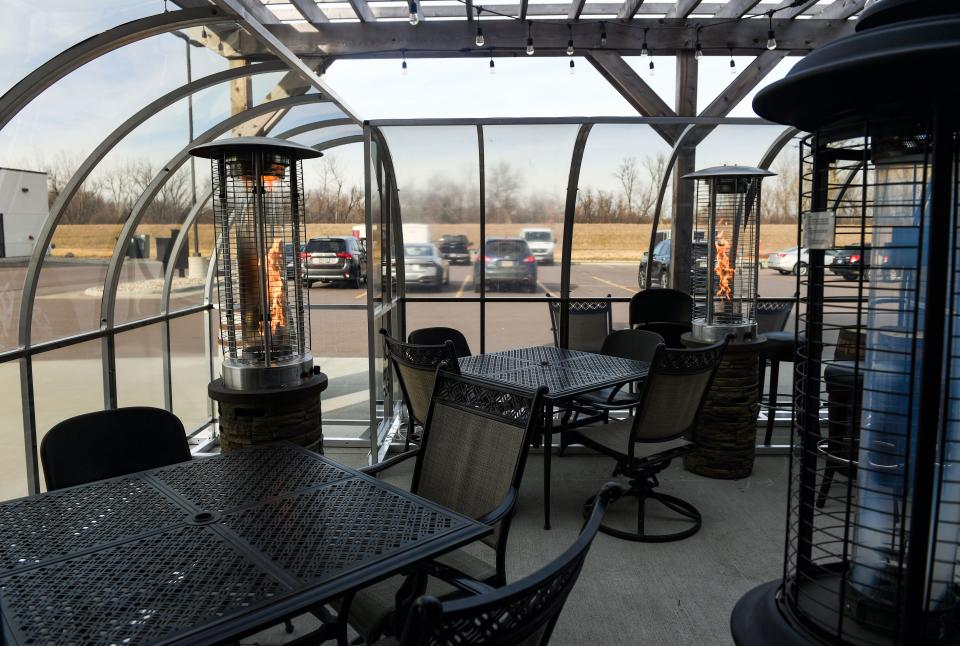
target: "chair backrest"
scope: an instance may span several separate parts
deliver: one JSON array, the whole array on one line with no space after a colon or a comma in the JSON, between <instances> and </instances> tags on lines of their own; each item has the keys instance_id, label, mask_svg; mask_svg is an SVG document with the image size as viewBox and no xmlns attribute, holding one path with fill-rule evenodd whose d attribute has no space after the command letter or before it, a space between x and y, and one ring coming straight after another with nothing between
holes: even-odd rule
<instances>
[{"instance_id":1,"label":"chair backrest","mask_svg":"<svg viewBox=\"0 0 960 646\"><path fill-rule=\"evenodd\" d=\"M408 342L412 344L423 345L440 345L449 340L453 343L455 352L457 357L466 357L471 356L471 351L466 338L459 330L447 327L428 327L415 330L408 335Z\"/></svg>"},{"instance_id":2,"label":"chair backrest","mask_svg":"<svg viewBox=\"0 0 960 646\"><path fill-rule=\"evenodd\" d=\"M54 490L186 461L192 459L183 425L177 417L166 410L148 407L130 407L101 411L80 415L63 421L54 426L41 441L40 456L47 489Z\"/></svg>"},{"instance_id":3,"label":"chair backrest","mask_svg":"<svg viewBox=\"0 0 960 646\"><path fill-rule=\"evenodd\" d=\"M424 424L426 420L437 369L442 364L446 364L448 370L459 371L459 366L453 344L449 341L434 345L421 345L402 342L390 336L385 330L381 329L380 333L384 339L387 357L394 366L409 413L414 421Z\"/></svg>"},{"instance_id":4,"label":"chair backrest","mask_svg":"<svg viewBox=\"0 0 960 646\"><path fill-rule=\"evenodd\" d=\"M600 491L590 515L573 545L548 565L512 584L471 597L444 602L430 596L421 597L414 602L404 627L401 642L402 646L436 646L457 644L473 646L519 644L534 646L547 644L564 605L580 574L583 564L609 503L622 495L621 486L609 482Z\"/></svg>"},{"instance_id":5,"label":"chair backrest","mask_svg":"<svg viewBox=\"0 0 960 646\"><path fill-rule=\"evenodd\" d=\"M653 360L657 347L664 344L664 338L660 335L653 332L633 329L612 331L606 338L601 349L601 354L639 361L645 361L649 362Z\"/></svg>"},{"instance_id":6,"label":"chair backrest","mask_svg":"<svg viewBox=\"0 0 960 646\"><path fill-rule=\"evenodd\" d=\"M537 425L537 417L544 388L533 394L486 381L448 372L441 369L438 373L410 491L472 518L478 518L494 510L508 495L511 488L519 488L532 434ZM493 534L482 540L495 548L505 534L502 523Z\"/></svg>"},{"instance_id":7,"label":"chair backrest","mask_svg":"<svg viewBox=\"0 0 960 646\"><path fill-rule=\"evenodd\" d=\"M759 298L756 304L756 317L758 328L758 334L762 334L766 332L778 332L783 331L793 309L794 303L790 300L778 300Z\"/></svg>"},{"instance_id":8,"label":"chair backrest","mask_svg":"<svg viewBox=\"0 0 960 646\"><path fill-rule=\"evenodd\" d=\"M634 294L631 298L629 306L629 323L630 327L653 322L666 322L690 324L692 320L693 306L693 298L688 294L678 290L662 288L651 288Z\"/></svg>"},{"instance_id":9,"label":"chair backrest","mask_svg":"<svg viewBox=\"0 0 960 646\"><path fill-rule=\"evenodd\" d=\"M726 340L716 344L696 349L672 349L664 347L658 348L644 384L631 435L631 455L633 442L658 442L678 438L689 432L696 422L727 344Z\"/></svg>"},{"instance_id":10,"label":"chair backrest","mask_svg":"<svg viewBox=\"0 0 960 646\"><path fill-rule=\"evenodd\" d=\"M572 350L576 350L596 353L600 352L603 342L612 329L612 309L610 300L575 300L568 303L569 308L568 325L568 342L566 347ZM560 347L560 323L561 303L557 301L549 301L549 305L552 329L555 346Z\"/></svg>"}]
</instances>

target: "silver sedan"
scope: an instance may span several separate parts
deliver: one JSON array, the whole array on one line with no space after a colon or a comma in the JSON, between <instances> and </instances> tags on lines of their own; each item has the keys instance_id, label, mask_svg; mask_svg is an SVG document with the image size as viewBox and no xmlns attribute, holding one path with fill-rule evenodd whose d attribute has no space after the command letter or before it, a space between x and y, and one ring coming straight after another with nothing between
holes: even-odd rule
<instances>
[{"instance_id":1,"label":"silver sedan","mask_svg":"<svg viewBox=\"0 0 960 646\"><path fill-rule=\"evenodd\" d=\"M449 283L449 263L439 255L435 245L428 243L405 243L404 248L404 279L407 286L421 285L426 286L441 286Z\"/></svg>"}]
</instances>

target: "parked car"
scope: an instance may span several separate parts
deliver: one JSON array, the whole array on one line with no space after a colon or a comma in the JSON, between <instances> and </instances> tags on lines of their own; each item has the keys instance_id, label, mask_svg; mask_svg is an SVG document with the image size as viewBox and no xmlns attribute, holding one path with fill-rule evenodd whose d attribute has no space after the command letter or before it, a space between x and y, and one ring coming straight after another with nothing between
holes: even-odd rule
<instances>
[{"instance_id":1,"label":"parked car","mask_svg":"<svg viewBox=\"0 0 960 646\"><path fill-rule=\"evenodd\" d=\"M430 243L404 243L404 277L405 283L409 288L416 285L429 286L441 286L449 283L449 263L439 255L436 246Z\"/></svg>"},{"instance_id":2,"label":"parked car","mask_svg":"<svg viewBox=\"0 0 960 646\"><path fill-rule=\"evenodd\" d=\"M305 284L308 288L318 281L322 283L343 282L358 288L366 279L366 249L361 241L351 236L313 238L308 241L302 253L304 261Z\"/></svg>"},{"instance_id":3,"label":"parked car","mask_svg":"<svg viewBox=\"0 0 960 646\"><path fill-rule=\"evenodd\" d=\"M767 268L774 269L783 274L806 275L809 263L809 254L806 248L791 247L780 251L769 254L767 261ZM825 251L824 263L827 267L832 264L837 252L833 249Z\"/></svg>"},{"instance_id":4,"label":"parked car","mask_svg":"<svg viewBox=\"0 0 960 646\"><path fill-rule=\"evenodd\" d=\"M537 288L537 260L526 241L520 238L488 238L485 243L482 255L478 255L474 264L473 275L474 291L479 292L481 287L480 278L481 261L485 269L485 276L487 287L514 284L520 285L529 292L535 292Z\"/></svg>"},{"instance_id":5,"label":"parked car","mask_svg":"<svg viewBox=\"0 0 960 646\"><path fill-rule=\"evenodd\" d=\"M654 248L654 257L652 265L651 287L666 288L670 286L671 248L671 239L667 238L659 242ZM696 261L698 275L705 272L707 257L707 250L706 243L701 241L693 241L692 246L692 252ZM641 290L646 288L646 275L649 252L644 252L640 262L638 274L638 283Z\"/></svg>"},{"instance_id":6,"label":"parked car","mask_svg":"<svg viewBox=\"0 0 960 646\"><path fill-rule=\"evenodd\" d=\"M457 264L470 265L470 254L469 247L471 243L466 235L455 235L443 235L437 243L437 247L441 257L453 264Z\"/></svg>"},{"instance_id":7,"label":"parked car","mask_svg":"<svg viewBox=\"0 0 960 646\"><path fill-rule=\"evenodd\" d=\"M861 272L863 272L864 280L869 281L872 276L882 280L892 280L899 277L900 272L887 266L891 264L889 255L881 255L877 258L872 252L872 248L870 244L862 246L853 245L837 249L833 264L830 267L831 272L849 281L859 280ZM873 269L873 263L877 263L879 271L878 275L867 270Z\"/></svg>"},{"instance_id":8,"label":"parked car","mask_svg":"<svg viewBox=\"0 0 960 646\"><path fill-rule=\"evenodd\" d=\"M292 280L296 278L296 273L294 263L295 256L294 253L294 247L293 243L285 243L284 246L285 273L288 280Z\"/></svg>"},{"instance_id":9,"label":"parked car","mask_svg":"<svg viewBox=\"0 0 960 646\"><path fill-rule=\"evenodd\" d=\"M552 230L548 228L524 228L521 233L522 237L527 243L536 260L542 263L552 265L555 261L555 249L556 241Z\"/></svg>"}]
</instances>

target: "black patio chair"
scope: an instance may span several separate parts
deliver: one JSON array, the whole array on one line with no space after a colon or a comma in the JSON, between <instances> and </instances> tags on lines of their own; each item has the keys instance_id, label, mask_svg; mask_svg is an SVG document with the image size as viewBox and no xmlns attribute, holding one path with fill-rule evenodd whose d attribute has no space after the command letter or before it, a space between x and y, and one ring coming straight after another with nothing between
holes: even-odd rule
<instances>
[{"instance_id":1,"label":"black patio chair","mask_svg":"<svg viewBox=\"0 0 960 646\"><path fill-rule=\"evenodd\" d=\"M678 290L662 288L651 288L637 293L631 298L629 306L629 327L649 331L662 335L668 348L684 348L681 339L683 334L690 331L692 326L693 298L688 294Z\"/></svg>"},{"instance_id":2,"label":"black patio chair","mask_svg":"<svg viewBox=\"0 0 960 646\"><path fill-rule=\"evenodd\" d=\"M610 300L570 300L569 304L567 349L596 353L600 352L603 342L612 329L612 309ZM561 302L557 301L548 301L553 336L555 346L560 347L561 343L560 334L560 324Z\"/></svg>"},{"instance_id":3,"label":"black patio chair","mask_svg":"<svg viewBox=\"0 0 960 646\"><path fill-rule=\"evenodd\" d=\"M493 533L482 539L479 549L492 550L492 561L464 550L457 550L438 559L444 567L489 585L502 586L506 581L505 557L508 534L532 435L536 430L544 388L532 393L441 370L437 375L426 423L419 447L364 470L368 474L382 475L406 460L415 458L411 492L494 527ZM398 592L405 583L404 576L396 576L361 590L344 599L339 608L341 619L347 619L352 627L369 642L390 630ZM427 592L442 598L454 592L448 585L431 577Z\"/></svg>"},{"instance_id":4,"label":"black patio chair","mask_svg":"<svg viewBox=\"0 0 960 646\"><path fill-rule=\"evenodd\" d=\"M577 580L608 505L622 494L622 488L614 483L607 483L596 497L596 502L576 541L563 554L541 569L510 585L497 589L476 581L459 577L441 569L435 570L436 575L442 577L467 597L443 602L433 596L421 596L412 604L404 624L400 646L421 646L443 644L469 644L475 646L511 645L540 646L548 643L563 607ZM392 640L377 642L377 646L399 643Z\"/></svg>"},{"instance_id":5,"label":"black patio chair","mask_svg":"<svg viewBox=\"0 0 960 646\"><path fill-rule=\"evenodd\" d=\"M633 416L616 422L590 427L588 434L575 430L567 431L571 439L611 457L617 462L614 474L630 477L630 488L625 495L638 499L637 532L601 525L601 531L620 538L646 542L665 542L683 539L697 533L701 524L701 514L693 505L677 497L659 492L657 474L667 468L674 459L682 457L693 449L693 444L683 439L695 426L726 345L726 341L703 348L682 350L659 347L651 364L651 368L641 390L639 404ZM667 533L649 533L645 526L647 501L656 501L691 525L683 530Z\"/></svg>"},{"instance_id":6,"label":"black patio chair","mask_svg":"<svg viewBox=\"0 0 960 646\"><path fill-rule=\"evenodd\" d=\"M440 345L449 340L453 343L457 358L472 356L468 341L462 333L457 329L446 327L428 327L418 329L411 332L408 336L408 343L420 345Z\"/></svg>"},{"instance_id":7,"label":"black patio chair","mask_svg":"<svg viewBox=\"0 0 960 646\"><path fill-rule=\"evenodd\" d=\"M191 455L183 425L175 415L165 410L151 407L126 407L83 414L58 423L41 439L40 456L46 484L49 491L191 460Z\"/></svg>"},{"instance_id":8,"label":"black patio chair","mask_svg":"<svg viewBox=\"0 0 960 646\"><path fill-rule=\"evenodd\" d=\"M424 426L434 385L435 376L438 366L445 363L447 370L459 372L459 366L453 342L449 340L440 344L422 345L402 342L390 336L385 329L381 329L379 333L383 336L387 358L393 366L399 382L408 414L409 422L405 437L405 450L409 450L411 437L415 436L415 425Z\"/></svg>"},{"instance_id":9,"label":"black patio chair","mask_svg":"<svg viewBox=\"0 0 960 646\"><path fill-rule=\"evenodd\" d=\"M766 343L759 355L759 385L758 392L763 396L766 367L770 366L770 380L766 406L767 412L767 419L764 442L767 447L771 444L777 410L780 403L778 397L780 362L793 362L796 351L795 331L783 331L794 307L794 301L757 298L756 315L759 335L766 337Z\"/></svg>"}]
</instances>

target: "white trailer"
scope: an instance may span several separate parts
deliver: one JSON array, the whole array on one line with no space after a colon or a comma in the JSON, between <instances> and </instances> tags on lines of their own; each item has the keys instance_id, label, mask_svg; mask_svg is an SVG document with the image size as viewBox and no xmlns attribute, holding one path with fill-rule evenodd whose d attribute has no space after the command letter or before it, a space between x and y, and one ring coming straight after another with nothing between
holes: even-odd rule
<instances>
[{"instance_id":1,"label":"white trailer","mask_svg":"<svg viewBox=\"0 0 960 646\"><path fill-rule=\"evenodd\" d=\"M26 257L32 254L40 230L48 214L47 174L43 172L0 167L0 257Z\"/></svg>"},{"instance_id":2,"label":"white trailer","mask_svg":"<svg viewBox=\"0 0 960 646\"><path fill-rule=\"evenodd\" d=\"M420 223L402 223L403 243L431 243L431 238L429 225Z\"/></svg>"}]
</instances>

